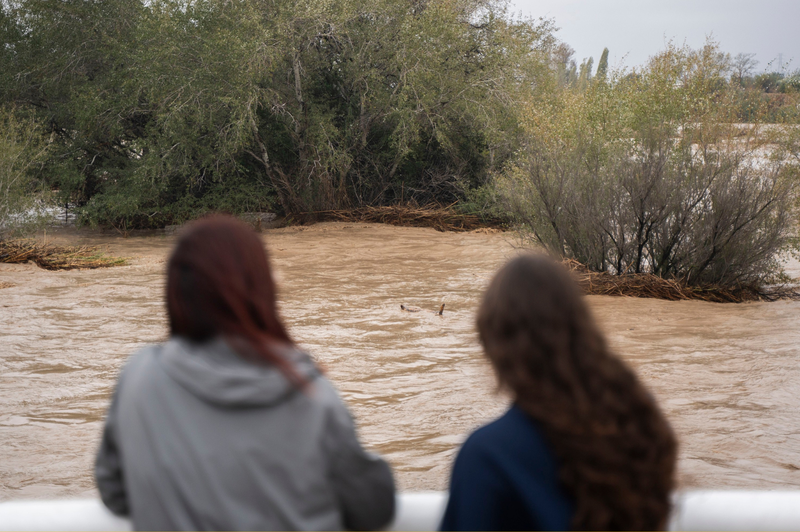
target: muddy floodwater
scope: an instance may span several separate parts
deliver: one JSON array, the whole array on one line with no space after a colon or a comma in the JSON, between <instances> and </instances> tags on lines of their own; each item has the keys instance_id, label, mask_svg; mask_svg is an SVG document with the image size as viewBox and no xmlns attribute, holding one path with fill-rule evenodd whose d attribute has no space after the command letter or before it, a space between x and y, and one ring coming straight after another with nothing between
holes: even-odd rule
<instances>
[{"instance_id":1,"label":"muddy floodwater","mask_svg":"<svg viewBox=\"0 0 800 532\"><path fill-rule=\"evenodd\" d=\"M355 415L363 443L392 463L401 490L445 489L452 457L468 432L502 412L508 401L494 393L494 379L481 354L473 324L480 295L496 268L516 253L511 238L505 234L441 233L434 230L359 224L321 224L263 232L280 283L280 310L295 340L321 362ZM91 469L104 417L120 366L134 350L167 336L163 300L165 262L175 237L157 234L126 238L71 229L51 237L61 243L104 245L111 253L131 258L128 267L50 273L33 265L0 265L0 288L0 309L0 499L95 495ZM681 487L785 489L800 484L800 302L725 304L591 296L589 302L615 350L631 363L659 400L681 439L679 480ZM445 314L401 312L400 303L433 310L445 302Z\"/></svg>"}]
</instances>

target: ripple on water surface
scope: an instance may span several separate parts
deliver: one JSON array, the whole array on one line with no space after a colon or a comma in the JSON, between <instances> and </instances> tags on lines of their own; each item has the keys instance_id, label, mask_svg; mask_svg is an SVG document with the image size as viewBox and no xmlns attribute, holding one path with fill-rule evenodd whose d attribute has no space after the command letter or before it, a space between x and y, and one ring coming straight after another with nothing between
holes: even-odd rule
<instances>
[{"instance_id":1,"label":"ripple on water surface","mask_svg":"<svg viewBox=\"0 0 800 532\"><path fill-rule=\"evenodd\" d=\"M454 452L469 431L502 412L507 402L494 393L494 379L481 354L474 329L474 315L482 292L497 267L516 252L503 235L441 233L431 230L360 224L323 224L264 232L279 282L281 311L293 337L323 365L355 415L363 441L391 461L402 489L444 489ZM51 272L29 265L0 265L0 281L15 285L0 291L0 498L89 494L94 490L91 469L103 419L118 371L130 352L166 337L163 301L165 259L175 239L161 236L122 238L84 232L62 234L64 242L106 245L112 253L132 258L130 265L106 270ZM793 302L730 305L589 296L589 302L615 350L628 360L655 394L681 438L680 481L684 487L730 487L775 488L796 485L800 479L800 304ZM400 311L400 303L425 308L419 314ZM447 305L443 316L433 314L442 302Z\"/></svg>"}]
</instances>

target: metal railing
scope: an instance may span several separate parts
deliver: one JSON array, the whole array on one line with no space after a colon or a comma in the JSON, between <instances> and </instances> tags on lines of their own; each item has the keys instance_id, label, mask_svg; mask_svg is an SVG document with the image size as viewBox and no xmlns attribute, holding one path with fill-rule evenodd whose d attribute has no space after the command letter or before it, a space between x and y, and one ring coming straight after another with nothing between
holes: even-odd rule
<instances>
[{"instance_id":1,"label":"metal railing","mask_svg":"<svg viewBox=\"0 0 800 532\"><path fill-rule=\"evenodd\" d=\"M699 490L676 493L674 510L669 525L669 530L785 531L800 530L800 491L721 491ZM21 500L0 502L0 531L31 531L48 530L71 531L130 531L132 526L129 520L115 516L105 508L99 499L65 499L61 500ZM447 492L405 492L398 495L397 513L388 530L422 531L437 529L447 501Z\"/></svg>"}]
</instances>

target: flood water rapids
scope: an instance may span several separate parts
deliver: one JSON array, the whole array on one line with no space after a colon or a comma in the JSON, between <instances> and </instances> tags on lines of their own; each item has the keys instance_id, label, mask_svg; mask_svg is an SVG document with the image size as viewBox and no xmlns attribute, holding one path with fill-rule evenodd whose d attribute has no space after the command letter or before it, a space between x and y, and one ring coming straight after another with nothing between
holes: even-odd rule
<instances>
[{"instance_id":1,"label":"flood water rapids","mask_svg":"<svg viewBox=\"0 0 800 532\"><path fill-rule=\"evenodd\" d=\"M495 381L478 343L474 322L481 295L496 269L517 252L513 236L500 233L441 233L433 230L366 224L328 223L268 230L263 233L278 280L281 313L293 338L322 364L353 413L365 446L389 459L401 490L446 489L452 460L468 432L503 412L509 400L495 392ZM139 347L166 339L167 330L163 300L165 263L176 237L157 233L128 237L66 228L54 237L57 243L102 245L112 254L131 258L127 266L104 269L51 272L30 264L0 266L0 293L0 500L43 497L96 496L92 468L104 418L120 366ZM630 363L660 402L680 439L679 488L790 488L800 483L800 302L728 304L596 296L587 299L613 349ZM444 302L444 314L402 312L400 303L436 310ZM798 275L796 263L788 273Z\"/></svg>"}]
</instances>

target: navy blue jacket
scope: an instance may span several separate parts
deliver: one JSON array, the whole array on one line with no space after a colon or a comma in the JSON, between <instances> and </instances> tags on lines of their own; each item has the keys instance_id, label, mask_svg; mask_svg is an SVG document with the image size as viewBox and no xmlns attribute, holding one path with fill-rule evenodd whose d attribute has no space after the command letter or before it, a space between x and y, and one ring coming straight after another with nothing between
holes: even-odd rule
<instances>
[{"instance_id":1,"label":"navy blue jacket","mask_svg":"<svg viewBox=\"0 0 800 532\"><path fill-rule=\"evenodd\" d=\"M574 508L572 500L564 491L558 480L558 464L537 423L517 406L513 406L502 417L474 432L463 445L456 459L452 473L449 500L440 530L569 530Z\"/></svg>"}]
</instances>

